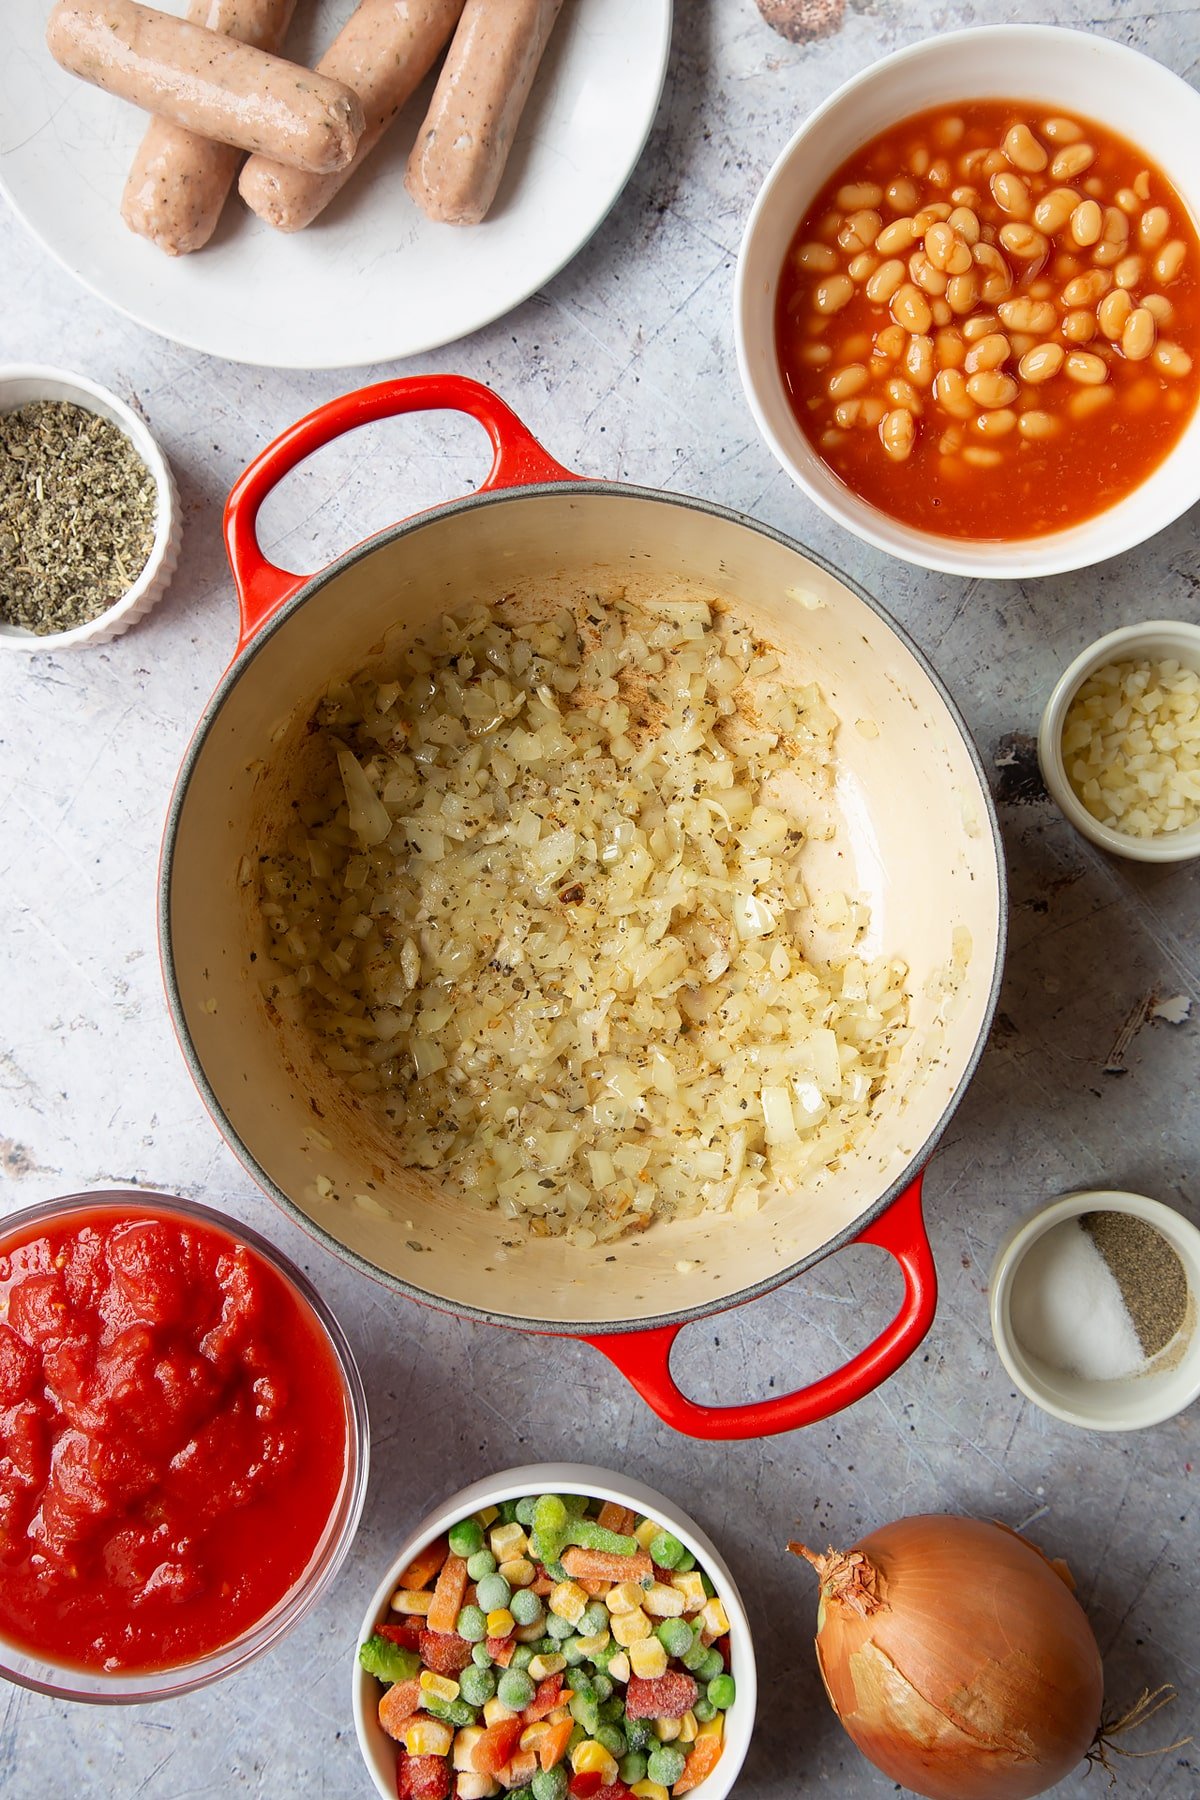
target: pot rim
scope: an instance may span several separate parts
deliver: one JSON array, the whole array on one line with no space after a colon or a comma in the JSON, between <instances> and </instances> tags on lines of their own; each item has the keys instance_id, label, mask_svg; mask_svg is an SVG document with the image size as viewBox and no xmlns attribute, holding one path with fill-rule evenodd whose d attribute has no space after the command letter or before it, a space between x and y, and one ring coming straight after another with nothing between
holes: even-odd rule
<instances>
[{"instance_id":1,"label":"pot rim","mask_svg":"<svg viewBox=\"0 0 1200 1800\"><path fill-rule=\"evenodd\" d=\"M1003 978L1008 934L1008 881L999 821L979 750L959 708L927 657L896 619L856 581L821 554L747 513L701 497L614 481L576 478L475 493L425 509L355 545L305 581L233 656L205 707L180 765L165 824L158 883L159 954L168 1005L179 1046L206 1107L230 1149L259 1186L303 1230L357 1270L412 1301L475 1322L543 1335L593 1338L684 1325L764 1296L858 1239L920 1175L963 1098L986 1048ZM953 1092L932 1130L895 1180L839 1232L808 1254L735 1293L672 1311L576 1326L569 1320L533 1319L444 1298L380 1267L336 1237L279 1186L242 1141L208 1079L193 1043L175 973L170 902L176 840L191 778L224 705L254 659L296 613L359 560L428 525L478 508L553 496L630 498L706 514L752 531L805 558L848 589L884 622L911 654L946 706L968 753L983 795L996 872L998 893L996 945L988 995L976 1040Z\"/></svg>"}]
</instances>

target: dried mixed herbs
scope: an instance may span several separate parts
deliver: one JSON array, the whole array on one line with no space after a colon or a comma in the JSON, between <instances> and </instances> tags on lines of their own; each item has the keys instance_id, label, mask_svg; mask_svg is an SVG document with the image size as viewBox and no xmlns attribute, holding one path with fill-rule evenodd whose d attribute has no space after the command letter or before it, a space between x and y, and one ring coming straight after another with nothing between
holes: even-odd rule
<instances>
[{"instance_id":1,"label":"dried mixed herbs","mask_svg":"<svg viewBox=\"0 0 1200 1800\"><path fill-rule=\"evenodd\" d=\"M40 635L69 630L97 618L128 591L143 570L153 544L157 504L156 481L121 430L110 421L67 401L36 401L0 416L0 619Z\"/></svg>"}]
</instances>

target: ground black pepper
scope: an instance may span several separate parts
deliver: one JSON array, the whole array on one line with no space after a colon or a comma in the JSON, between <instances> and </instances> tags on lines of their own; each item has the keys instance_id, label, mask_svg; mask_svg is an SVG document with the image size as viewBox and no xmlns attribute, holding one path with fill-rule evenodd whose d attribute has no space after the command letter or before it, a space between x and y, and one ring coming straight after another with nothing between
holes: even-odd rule
<instances>
[{"instance_id":1,"label":"ground black pepper","mask_svg":"<svg viewBox=\"0 0 1200 1800\"><path fill-rule=\"evenodd\" d=\"M42 635L71 629L99 617L132 587L145 566L153 544L157 506L156 482L122 431L108 420L68 401L37 401L0 416L0 619Z\"/></svg>"},{"instance_id":2,"label":"ground black pepper","mask_svg":"<svg viewBox=\"0 0 1200 1800\"><path fill-rule=\"evenodd\" d=\"M1188 1280L1180 1258L1161 1233L1142 1218L1117 1211L1095 1211L1084 1215L1080 1223L1091 1236L1117 1282L1144 1353L1148 1359L1158 1354L1184 1325L1188 1308Z\"/></svg>"}]
</instances>

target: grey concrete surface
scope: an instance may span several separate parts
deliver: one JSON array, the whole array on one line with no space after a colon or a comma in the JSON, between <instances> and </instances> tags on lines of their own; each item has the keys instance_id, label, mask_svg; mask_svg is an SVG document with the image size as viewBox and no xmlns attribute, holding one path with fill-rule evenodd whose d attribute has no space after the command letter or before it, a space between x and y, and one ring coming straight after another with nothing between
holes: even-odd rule
<instances>
[{"instance_id":1,"label":"grey concrete surface","mask_svg":"<svg viewBox=\"0 0 1200 1800\"><path fill-rule=\"evenodd\" d=\"M593 242L549 287L505 320L406 369L455 368L495 385L558 457L582 471L705 495L739 506L821 550L871 589L927 650L961 704L995 782L1012 878L1012 946L999 1017L979 1074L930 1168L925 1192L943 1291L935 1329L911 1364L855 1410L800 1435L718 1448L685 1441L659 1425L602 1358L583 1345L536 1343L407 1305L340 1264L274 1211L221 1143L186 1075L163 1006L155 943L155 860L166 802L184 743L235 642L234 603L217 527L230 482L272 435L318 402L390 370L304 376L227 366L152 338L77 287L8 216L0 221L0 358L67 363L138 399L174 464L186 509L184 561L169 597L144 625L100 652L0 662L0 1210L91 1187L139 1183L217 1202L267 1232L306 1267L338 1310L363 1365L376 1437L369 1504L352 1558L327 1599L279 1651L224 1685L173 1704L136 1710L70 1708L10 1687L0 1691L0 1793L8 1800L171 1800L224 1796L366 1796L347 1700L359 1613L399 1535L447 1491L490 1470L545 1457L597 1460L660 1484L687 1505L728 1554L756 1626L764 1693L752 1753L736 1792L747 1800L823 1794L869 1800L897 1791L850 1746L827 1707L811 1652L814 1580L782 1551L789 1534L842 1542L905 1512L951 1509L1007 1521L1071 1561L1105 1656L1109 1701L1118 1710L1144 1687L1174 1681L1180 1699L1145 1735L1155 1745L1200 1728L1198 1410L1140 1435L1103 1438L1055 1424L1013 1392L990 1343L984 1294L993 1252L1013 1221L1053 1193L1089 1185L1131 1186L1198 1216L1197 1006L1180 1026L1152 1020L1127 1033L1116 1073L1112 1047L1152 994L1200 996L1200 866L1155 870L1111 862L1073 834L1041 794L1028 749L1044 697L1063 664L1098 632L1143 616L1200 617L1195 513L1137 552L1081 575L1018 586L952 580L893 565L830 525L776 470L743 405L734 366L729 299L740 227L760 179L796 122L840 81L884 52L936 29L1012 18L1008 0L850 0L839 30L805 47L768 31L751 0L679 0L669 83L652 140L628 190ZM471 487L486 467L476 428L440 418L373 428L322 453L286 482L264 517L264 542L284 563L307 568L399 515ZM879 1328L895 1299L889 1265L860 1248L753 1306L687 1329L677 1367L697 1396L748 1397L827 1368ZM1197 82L1200 18L1193 0L1149 10L1131 0L1056 0L1053 17L1135 44ZM1194 1745L1120 1767L1118 1793L1175 1800L1200 1794L1200 1753ZM1105 1793L1105 1776L1080 1770L1055 1791L1064 1800Z\"/></svg>"}]
</instances>

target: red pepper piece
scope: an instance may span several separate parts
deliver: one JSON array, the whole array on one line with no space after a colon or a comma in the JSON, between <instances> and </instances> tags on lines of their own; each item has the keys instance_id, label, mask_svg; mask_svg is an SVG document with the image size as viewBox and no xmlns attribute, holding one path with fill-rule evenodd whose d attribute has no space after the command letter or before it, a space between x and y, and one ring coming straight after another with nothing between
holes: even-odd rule
<instances>
[{"instance_id":1,"label":"red pepper piece","mask_svg":"<svg viewBox=\"0 0 1200 1800\"><path fill-rule=\"evenodd\" d=\"M631 1790L622 1782L618 1781L603 1786L596 1791L594 1800L630 1800Z\"/></svg>"},{"instance_id":2,"label":"red pepper piece","mask_svg":"<svg viewBox=\"0 0 1200 1800\"><path fill-rule=\"evenodd\" d=\"M518 1746L520 1738L525 1727L522 1719L518 1717L510 1720L502 1720L487 1728L476 1742L471 1753L474 1770L494 1777L510 1760Z\"/></svg>"},{"instance_id":3,"label":"red pepper piece","mask_svg":"<svg viewBox=\"0 0 1200 1800\"><path fill-rule=\"evenodd\" d=\"M630 1719L682 1718L694 1704L699 1692L697 1684L691 1676L681 1671L669 1671L662 1676L651 1679L631 1676L626 1691L626 1716Z\"/></svg>"},{"instance_id":4,"label":"red pepper piece","mask_svg":"<svg viewBox=\"0 0 1200 1800\"><path fill-rule=\"evenodd\" d=\"M603 1777L599 1771L584 1771L574 1775L569 1784L568 1792L573 1800L595 1800L603 1785Z\"/></svg>"},{"instance_id":5,"label":"red pepper piece","mask_svg":"<svg viewBox=\"0 0 1200 1800\"><path fill-rule=\"evenodd\" d=\"M400 1757L397 1767L397 1800L448 1800L451 1788L451 1771L449 1761L442 1756L405 1754Z\"/></svg>"},{"instance_id":6,"label":"red pepper piece","mask_svg":"<svg viewBox=\"0 0 1200 1800\"><path fill-rule=\"evenodd\" d=\"M560 1704L560 1698L564 1684L564 1677L561 1672L544 1678L538 1685L533 1699L524 1711L522 1718L527 1725L543 1719Z\"/></svg>"},{"instance_id":7,"label":"red pepper piece","mask_svg":"<svg viewBox=\"0 0 1200 1800\"><path fill-rule=\"evenodd\" d=\"M731 1643L729 1634L725 1634L716 1641L715 1647L722 1656L727 1673L731 1667Z\"/></svg>"},{"instance_id":8,"label":"red pepper piece","mask_svg":"<svg viewBox=\"0 0 1200 1800\"><path fill-rule=\"evenodd\" d=\"M424 1628L419 1624L412 1621L401 1624L380 1624L377 1629L379 1635L404 1648L419 1653L420 1645L420 1637Z\"/></svg>"},{"instance_id":9,"label":"red pepper piece","mask_svg":"<svg viewBox=\"0 0 1200 1800\"><path fill-rule=\"evenodd\" d=\"M488 1637L486 1641L487 1649L494 1663L502 1667L510 1666L516 1646L515 1639L511 1637Z\"/></svg>"},{"instance_id":10,"label":"red pepper piece","mask_svg":"<svg viewBox=\"0 0 1200 1800\"><path fill-rule=\"evenodd\" d=\"M419 1639L419 1652L426 1666L437 1673L452 1678L457 1676L471 1660L471 1644L454 1633L442 1633L421 1629Z\"/></svg>"}]
</instances>

